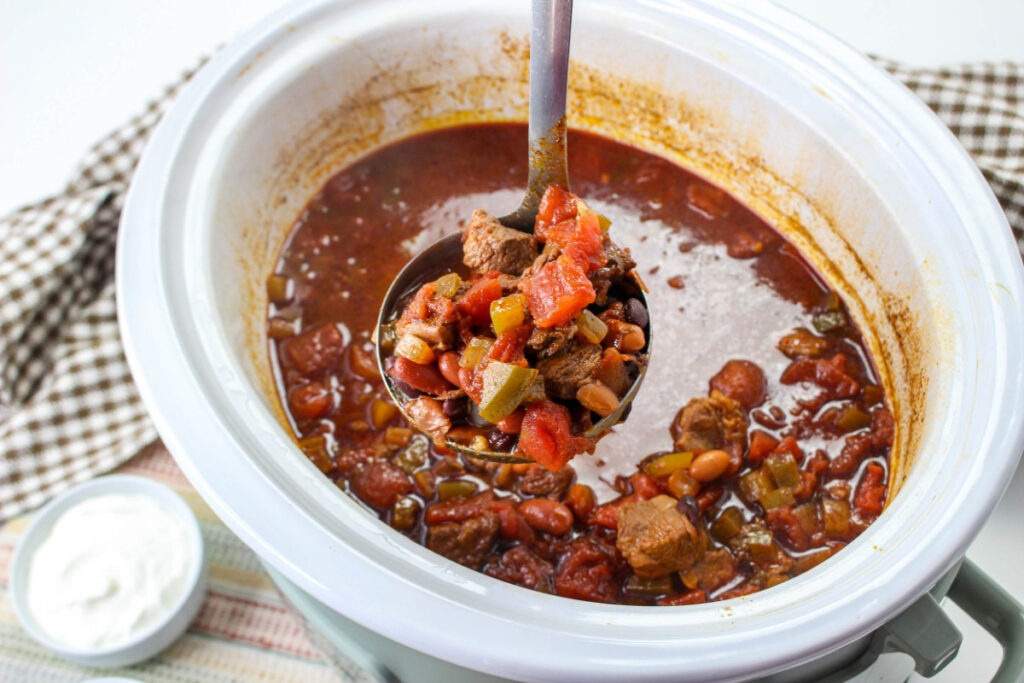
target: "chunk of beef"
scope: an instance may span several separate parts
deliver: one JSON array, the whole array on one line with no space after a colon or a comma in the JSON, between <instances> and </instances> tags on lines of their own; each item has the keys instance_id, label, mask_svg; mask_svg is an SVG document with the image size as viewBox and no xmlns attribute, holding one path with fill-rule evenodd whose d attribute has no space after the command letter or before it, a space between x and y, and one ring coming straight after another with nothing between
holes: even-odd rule
<instances>
[{"instance_id":1,"label":"chunk of beef","mask_svg":"<svg viewBox=\"0 0 1024 683\"><path fill-rule=\"evenodd\" d=\"M578 330L578 328L574 321L561 326L549 328L534 327L532 332L527 342L527 347L537 353L538 358L548 358L555 355L564 349L574 338Z\"/></svg>"},{"instance_id":2,"label":"chunk of beef","mask_svg":"<svg viewBox=\"0 0 1024 683\"><path fill-rule=\"evenodd\" d=\"M466 266L482 272L497 271L513 275L519 275L534 262L538 255L537 241L531 235L501 225L495 217L480 209L476 209L463 230L463 261Z\"/></svg>"},{"instance_id":3,"label":"chunk of beef","mask_svg":"<svg viewBox=\"0 0 1024 683\"><path fill-rule=\"evenodd\" d=\"M676 451L702 451L718 449L732 450L738 448L742 451L745 445L748 424L741 404L712 389L710 397L693 399L681 409L672 425L671 430Z\"/></svg>"},{"instance_id":4,"label":"chunk of beef","mask_svg":"<svg viewBox=\"0 0 1024 683\"><path fill-rule=\"evenodd\" d=\"M559 498L572 482L574 475L574 470L570 467L565 467L555 473L540 465L532 465L523 476L520 485L520 492L526 495Z\"/></svg>"},{"instance_id":5,"label":"chunk of beef","mask_svg":"<svg viewBox=\"0 0 1024 683\"><path fill-rule=\"evenodd\" d=\"M498 515L489 511L482 514L459 522L443 523L428 527L426 544L428 548L460 564L474 569L478 569L498 536L500 525Z\"/></svg>"},{"instance_id":6,"label":"chunk of beef","mask_svg":"<svg viewBox=\"0 0 1024 683\"><path fill-rule=\"evenodd\" d=\"M608 292L612 285L624 278L627 272L635 268L636 263L632 258L628 249L619 247L607 240L604 245L607 258L606 265L590 274L590 279L596 294L595 304L599 306L606 306Z\"/></svg>"},{"instance_id":7,"label":"chunk of beef","mask_svg":"<svg viewBox=\"0 0 1024 683\"><path fill-rule=\"evenodd\" d=\"M523 545L519 545L507 551L502 555L498 563L488 565L485 570L488 575L510 583L518 584L534 590L548 593L552 592L555 567Z\"/></svg>"},{"instance_id":8,"label":"chunk of beef","mask_svg":"<svg viewBox=\"0 0 1024 683\"><path fill-rule=\"evenodd\" d=\"M523 280L537 274L546 264L557 259L562 250L560 246L553 242L547 242L540 253L533 262L522 274Z\"/></svg>"},{"instance_id":9,"label":"chunk of beef","mask_svg":"<svg viewBox=\"0 0 1024 683\"><path fill-rule=\"evenodd\" d=\"M688 515L677 508L677 501L670 496L660 495L649 500L623 503L618 510L618 533L616 546L632 567L636 575L645 578L654 578L690 568L703 557L707 542L706 535L692 523Z\"/></svg>"},{"instance_id":10,"label":"chunk of beef","mask_svg":"<svg viewBox=\"0 0 1024 683\"><path fill-rule=\"evenodd\" d=\"M400 321L396 327L398 335L412 334L426 342L436 351L451 349L454 338L454 327L438 320L413 320L411 321Z\"/></svg>"},{"instance_id":11,"label":"chunk of beef","mask_svg":"<svg viewBox=\"0 0 1024 683\"><path fill-rule=\"evenodd\" d=\"M574 399L578 388L592 379L599 365L603 354L602 346L595 344L578 344L573 342L562 352L552 357L539 360L536 367L544 378L545 388L550 397L566 400Z\"/></svg>"}]
</instances>

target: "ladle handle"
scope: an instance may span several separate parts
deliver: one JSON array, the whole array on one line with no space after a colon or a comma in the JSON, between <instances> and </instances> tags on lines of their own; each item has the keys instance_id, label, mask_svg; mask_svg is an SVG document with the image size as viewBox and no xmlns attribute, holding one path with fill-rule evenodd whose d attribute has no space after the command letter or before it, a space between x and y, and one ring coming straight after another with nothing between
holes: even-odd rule
<instances>
[{"instance_id":1,"label":"ladle handle","mask_svg":"<svg viewBox=\"0 0 1024 683\"><path fill-rule=\"evenodd\" d=\"M541 197L548 186L554 184L568 189L566 130L566 103L572 12L572 0L533 0L530 45L529 159L528 190L520 207L514 214L500 219L503 224L531 233Z\"/></svg>"}]
</instances>

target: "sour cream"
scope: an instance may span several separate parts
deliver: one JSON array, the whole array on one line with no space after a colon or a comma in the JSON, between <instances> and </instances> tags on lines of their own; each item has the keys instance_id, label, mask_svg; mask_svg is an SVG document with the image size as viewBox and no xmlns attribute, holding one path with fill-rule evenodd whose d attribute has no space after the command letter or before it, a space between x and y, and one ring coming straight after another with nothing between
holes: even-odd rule
<instances>
[{"instance_id":1,"label":"sour cream","mask_svg":"<svg viewBox=\"0 0 1024 683\"><path fill-rule=\"evenodd\" d=\"M55 522L49 534L32 555L27 578L27 606L37 625L54 639L71 648L92 650L110 648L126 642L153 625L170 612L186 591L191 552L183 525L149 497L132 494L107 494L84 500L67 509Z\"/></svg>"}]
</instances>

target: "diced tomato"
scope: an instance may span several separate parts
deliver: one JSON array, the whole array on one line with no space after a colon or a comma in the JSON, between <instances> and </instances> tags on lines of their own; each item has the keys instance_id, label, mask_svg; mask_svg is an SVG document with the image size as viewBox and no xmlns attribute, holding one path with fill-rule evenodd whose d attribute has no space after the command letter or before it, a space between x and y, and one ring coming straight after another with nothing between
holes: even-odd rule
<instances>
[{"instance_id":1,"label":"diced tomato","mask_svg":"<svg viewBox=\"0 0 1024 683\"><path fill-rule=\"evenodd\" d=\"M708 486L703 486L697 496L696 501L701 511L704 512L721 498L724 493L724 489L721 484L715 484Z\"/></svg>"},{"instance_id":2,"label":"diced tomato","mask_svg":"<svg viewBox=\"0 0 1024 683\"><path fill-rule=\"evenodd\" d=\"M746 581L738 587L725 592L718 596L717 600L727 600L752 594L760 591L762 587L750 581Z\"/></svg>"},{"instance_id":3,"label":"diced tomato","mask_svg":"<svg viewBox=\"0 0 1024 683\"><path fill-rule=\"evenodd\" d=\"M548 227L538 239L546 243L553 243L563 248L571 242L577 230L577 218L571 217Z\"/></svg>"},{"instance_id":4,"label":"diced tomato","mask_svg":"<svg viewBox=\"0 0 1024 683\"><path fill-rule=\"evenodd\" d=\"M603 244L599 220L596 215L591 214L577 219L576 230L570 242L563 247L565 254L585 270L591 272L607 264L607 256Z\"/></svg>"},{"instance_id":5,"label":"diced tomato","mask_svg":"<svg viewBox=\"0 0 1024 683\"><path fill-rule=\"evenodd\" d=\"M759 462L773 452L775 448L779 445L779 441L766 432L761 430L756 430L751 433L749 450L747 460L753 462Z\"/></svg>"},{"instance_id":6,"label":"diced tomato","mask_svg":"<svg viewBox=\"0 0 1024 683\"><path fill-rule=\"evenodd\" d=\"M572 260L563 254L557 259L544 265L538 273L520 282L520 289L525 293L529 309L539 327L552 327L565 324L572 320L587 306L595 301L596 293L585 272Z\"/></svg>"},{"instance_id":7,"label":"diced tomato","mask_svg":"<svg viewBox=\"0 0 1024 683\"><path fill-rule=\"evenodd\" d=\"M431 321L445 323L455 322L455 306L449 298L436 295L436 286L434 282L428 282L420 287L413 299L405 308L401 317L401 322L424 321Z\"/></svg>"},{"instance_id":8,"label":"diced tomato","mask_svg":"<svg viewBox=\"0 0 1024 683\"><path fill-rule=\"evenodd\" d=\"M497 500L490 505L489 509L497 514L500 522L500 534L504 540L519 540L527 543L533 541L535 537L534 531L512 503L504 500Z\"/></svg>"},{"instance_id":9,"label":"diced tomato","mask_svg":"<svg viewBox=\"0 0 1024 683\"><path fill-rule=\"evenodd\" d=\"M892 415L890 411L884 407L880 407L873 410L871 414L871 421L870 430L874 446L891 446L895 435L895 423Z\"/></svg>"},{"instance_id":10,"label":"diced tomato","mask_svg":"<svg viewBox=\"0 0 1024 683\"><path fill-rule=\"evenodd\" d=\"M564 597L603 602L612 602L616 599L619 588L615 567L614 549L606 549L603 544L593 538L582 537L573 541L568 551L560 560L555 581L555 589L557 594Z\"/></svg>"},{"instance_id":11,"label":"diced tomato","mask_svg":"<svg viewBox=\"0 0 1024 683\"><path fill-rule=\"evenodd\" d=\"M553 471L561 470L574 455L570 413L566 407L547 399L529 404L526 408L519 439L519 447L527 457Z\"/></svg>"},{"instance_id":12,"label":"diced tomato","mask_svg":"<svg viewBox=\"0 0 1024 683\"><path fill-rule=\"evenodd\" d=\"M610 529L617 529L618 510L623 504L631 502L648 500L662 493L661 488L656 479L642 472L637 472L630 477L631 493L613 501L594 508L590 523Z\"/></svg>"},{"instance_id":13,"label":"diced tomato","mask_svg":"<svg viewBox=\"0 0 1024 683\"><path fill-rule=\"evenodd\" d=\"M793 384L801 382L811 382L824 389L829 399L854 398L860 391L860 384L846 372L846 360L844 354L836 354L832 359L823 360L799 359L790 364L779 378L782 384Z\"/></svg>"},{"instance_id":14,"label":"diced tomato","mask_svg":"<svg viewBox=\"0 0 1024 683\"><path fill-rule=\"evenodd\" d=\"M490 320L490 303L502 297L502 290L497 278L499 273L492 271L479 280L464 294L456 301L455 305L459 312L472 318L475 324L487 324Z\"/></svg>"},{"instance_id":15,"label":"diced tomato","mask_svg":"<svg viewBox=\"0 0 1024 683\"><path fill-rule=\"evenodd\" d=\"M832 476L841 477L847 477L853 474L863 460L870 455L872 446L871 434L862 432L853 434L847 436L840 454L829 463L828 470Z\"/></svg>"},{"instance_id":16,"label":"diced tomato","mask_svg":"<svg viewBox=\"0 0 1024 683\"><path fill-rule=\"evenodd\" d=\"M591 523L608 529L617 530L617 522L619 507L624 503L634 499L634 496L627 496L615 501L599 506L594 509L591 519Z\"/></svg>"},{"instance_id":17,"label":"diced tomato","mask_svg":"<svg viewBox=\"0 0 1024 683\"><path fill-rule=\"evenodd\" d=\"M455 388L443 377L435 364L421 365L400 356L395 356L393 366L388 370L388 374L393 378L419 391L436 396L451 390Z\"/></svg>"},{"instance_id":18,"label":"diced tomato","mask_svg":"<svg viewBox=\"0 0 1024 683\"><path fill-rule=\"evenodd\" d=\"M886 492L884 468L879 464L871 461L867 466L857 487L854 499L854 507L863 517L875 517L881 513Z\"/></svg>"},{"instance_id":19,"label":"diced tomato","mask_svg":"<svg viewBox=\"0 0 1024 683\"><path fill-rule=\"evenodd\" d=\"M641 501L648 500L662 493L662 491L655 479L649 475L643 472L637 472L630 477L630 480L635 498Z\"/></svg>"},{"instance_id":20,"label":"diced tomato","mask_svg":"<svg viewBox=\"0 0 1024 683\"><path fill-rule=\"evenodd\" d=\"M525 411L521 408L516 410L501 420L496 424L497 428L503 432L509 434L517 434L521 432Z\"/></svg>"},{"instance_id":21,"label":"diced tomato","mask_svg":"<svg viewBox=\"0 0 1024 683\"><path fill-rule=\"evenodd\" d=\"M805 469L812 474L817 475L829 468L829 457L823 450L819 449L814 454L808 461Z\"/></svg>"},{"instance_id":22,"label":"diced tomato","mask_svg":"<svg viewBox=\"0 0 1024 683\"><path fill-rule=\"evenodd\" d=\"M781 440L773 451L773 453L781 455L787 453L793 456L797 463L802 463L804 458L804 454L797 441L793 436L786 436Z\"/></svg>"},{"instance_id":23,"label":"diced tomato","mask_svg":"<svg viewBox=\"0 0 1024 683\"><path fill-rule=\"evenodd\" d=\"M804 551L810 546L810 537L804 529L790 507L781 507L770 510L765 513L765 521L768 527L782 540L796 551Z\"/></svg>"},{"instance_id":24,"label":"diced tomato","mask_svg":"<svg viewBox=\"0 0 1024 683\"><path fill-rule=\"evenodd\" d=\"M535 235L539 241L545 242L547 229L564 220L575 217L577 212L575 196L561 188L553 185L548 187L540 202L535 227Z\"/></svg>"},{"instance_id":25,"label":"diced tomato","mask_svg":"<svg viewBox=\"0 0 1024 683\"><path fill-rule=\"evenodd\" d=\"M504 331L498 335L488 352L487 357L496 361L515 364L525 364L524 350L532 330L531 325L522 325Z\"/></svg>"},{"instance_id":26,"label":"diced tomato","mask_svg":"<svg viewBox=\"0 0 1024 683\"><path fill-rule=\"evenodd\" d=\"M697 588L686 591L686 592L665 597L658 600L657 603L660 606L674 606L700 604L707 602L707 596L704 590Z\"/></svg>"},{"instance_id":27,"label":"diced tomato","mask_svg":"<svg viewBox=\"0 0 1024 683\"><path fill-rule=\"evenodd\" d=\"M307 376L336 367L342 356L344 349L344 338L335 324L325 323L305 330L300 334L282 343L282 355L294 365L302 374Z\"/></svg>"},{"instance_id":28,"label":"diced tomato","mask_svg":"<svg viewBox=\"0 0 1024 683\"><path fill-rule=\"evenodd\" d=\"M599 221L596 215L591 214L586 216L564 220L550 227L546 232L546 241L557 244L565 254L585 271L590 272L604 266L607 262L607 256L604 249Z\"/></svg>"},{"instance_id":29,"label":"diced tomato","mask_svg":"<svg viewBox=\"0 0 1024 683\"><path fill-rule=\"evenodd\" d=\"M478 372L470 368L460 368L459 372L460 386L473 401L477 404L481 403L483 390L482 377L482 373ZM481 369L486 363L486 359L479 364L477 369Z\"/></svg>"},{"instance_id":30,"label":"diced tomato","mask_svg":"<svg viewBox=\"0 0 1024 683\"><path fill-rule=\"evenodd\" d=\"M801 482L794 491L794 496L796 500L801 502L809 499L813 494L817 485L817 474L807 471L800 472Z\"/></svg>"}]
</instances>

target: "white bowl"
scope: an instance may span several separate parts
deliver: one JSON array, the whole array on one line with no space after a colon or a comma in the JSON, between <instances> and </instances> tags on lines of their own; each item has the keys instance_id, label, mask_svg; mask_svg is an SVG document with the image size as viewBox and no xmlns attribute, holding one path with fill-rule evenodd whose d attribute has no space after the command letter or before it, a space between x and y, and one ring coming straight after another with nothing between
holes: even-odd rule
<instances>
[{"instance_id":1,"label":"white bowl","mask_svg":"<svg viewBox=\"0 0 1024 683\"><path fill-rule=\"evenodd\" d=\"M51 651L69 660L89 666L105 668L127 666L148 659L169 646L180 637L198 613L206 591L207 571L203 541L197 520L188 505L171 488L154 481L133 475L108 475L81 484L57 496L39 511L24 533L15 549L10 569L10 593L15 614L29 635ZM70 507L89 498L114 493L142 495L154 501L180 523L187 539L192 559L189 565L186 588L182 596L161 620L122 644L100 649L72 648L52 638L35 620L27 604L28 574L32 557L39 546L48 536L55 522Z\"/></svg>"},{"instance_id":2,"label":"white bowl","mask_svg":"<svg viewBox=\"0 0 1024 683\"><path fill-rule=\"evenodd\" d=\"M805 22L767 3L578 1L575 9L569 123L655 151L720 183L780 228L844 295L878 363L898 417L896 494L880 518L848 547L815 569L772 589L725 602L671 609L592 604L531 592L456 565L396 533L339 491L298 450L281 421L263 335L266 280L283 237L304 203L333 172L379 145L450 121L524 119L528 4L517 0L455 0L437 4L403 0L304 0L279 11L216 55L177 100L155 132L135 175L122 219L117 266L119 317L132 372L161 435L188 477L228 526L280 573L328 607L391 639L473 669L521 679L736 679L795 667L855 642L920 597L960 559L1008 483L1024 443L1024 275L1005 218L980 173L950 133L917 98L861 55Z\"/></svg>"}]
</instances>

